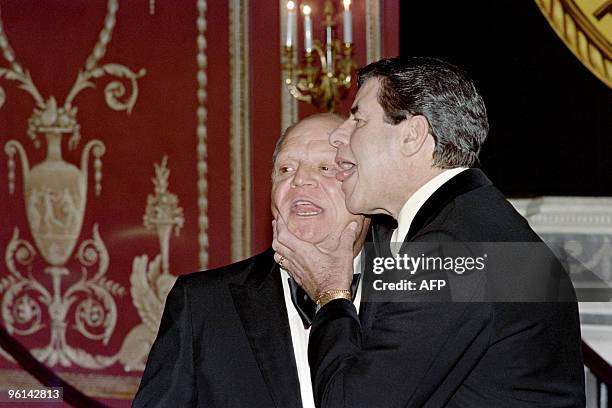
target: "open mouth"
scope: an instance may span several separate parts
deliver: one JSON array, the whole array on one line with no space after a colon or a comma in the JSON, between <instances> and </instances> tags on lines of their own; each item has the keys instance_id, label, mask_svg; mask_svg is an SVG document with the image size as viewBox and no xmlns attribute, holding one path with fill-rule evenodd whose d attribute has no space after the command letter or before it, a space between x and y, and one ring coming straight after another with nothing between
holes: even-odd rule
<instances>
[{"instance_id":1,"label":"open mouth","mask_svg":"<svg viewBox=\"0 0 612 408\"><path fill-rule=\"evenodd\" d=\"M291 208L291 212L297 216L306 217L310 217L319 215L323 212L323 208L322 208L315 204L311 201L306 199L297 199L292 202Z\"/></svg>"},{"instance_id":2,"label":"open mouth","mask_svg":"<svg viewBox=\"0 0 612 408\"><path fill-rule=\"evenodd\" d=\"M347 160L338 157L336 161L338 166L340 170L336 174L336 179L343 182L353 174L356 170L356 164Z\"/></svg>"}]
</instances>

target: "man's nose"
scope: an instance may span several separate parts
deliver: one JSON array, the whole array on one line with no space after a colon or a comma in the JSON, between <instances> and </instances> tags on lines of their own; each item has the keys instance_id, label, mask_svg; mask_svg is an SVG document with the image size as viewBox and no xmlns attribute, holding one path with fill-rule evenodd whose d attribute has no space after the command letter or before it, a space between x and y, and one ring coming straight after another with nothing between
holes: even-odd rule
<instances>
[{"instance_id":1,"label":"man's nose","mask_svg":"<svg viewBox=\"0 0 612 408\"><path fill-rule=\"evenodd\" d=\"M316 186L318 182L317 181L317 176L315 171L309 166L299 165L295 173L291 184L293 187Z\"/></svg>"},{"instance_id":2,"label":"man's nose","mask_svg":"<svg viewBox=\"0 0 612 408\"><path fill-rule=\"evenodd\" d=\"M352 120L350 118L345 121L336 129L331 133L329 139L329 143L333 146L337 148L343 145L347 145L349 142L351 131Z\"/></svg>"}]
</instances>

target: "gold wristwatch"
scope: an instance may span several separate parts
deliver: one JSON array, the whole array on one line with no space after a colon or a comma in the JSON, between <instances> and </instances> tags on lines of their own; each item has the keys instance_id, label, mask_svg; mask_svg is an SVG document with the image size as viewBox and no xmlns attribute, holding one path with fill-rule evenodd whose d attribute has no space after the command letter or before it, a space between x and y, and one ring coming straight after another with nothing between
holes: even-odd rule
<instances>
[{"instance_id":1,"label":"gold wristwatch","mask_svg":"<svg viewBox=\"0 0 612 408\"><path fill-rule=\"evenodd\" d=\"M350 290L328 290L322 292L317 296L315 301L319 308L323 306L333 300L338 299L343 299L352 300L352 295Z\"/></svg>"}]
</instances>

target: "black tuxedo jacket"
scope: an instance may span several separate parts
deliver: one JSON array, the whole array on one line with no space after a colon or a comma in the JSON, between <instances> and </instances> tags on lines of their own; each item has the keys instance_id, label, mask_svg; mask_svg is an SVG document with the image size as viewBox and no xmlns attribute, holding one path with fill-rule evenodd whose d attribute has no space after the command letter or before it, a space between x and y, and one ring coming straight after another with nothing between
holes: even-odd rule
<instances>
[{"instance_id":1,"label":"black tuxedo jacket","mask_svg":"<svg viewBox=\"0 0 612 408\"><path fill-rule=\"evenodd\" d=\"M578 313L576 302L536 303L362 302L359 319L351 302L335 299L322 308L315 317L309 340L309 358L316 404L321 407L331 408L344 407L463 407L467 408L584 407L585 402ZM434 242L442 236L461 242L540 242L539 238L479 169L469 169L452 178L433 194L416 214L406 238L409 242ZM374 226L374 242L388 244L383 236L390 231Z\"/></svg>"},{"instance_id":2,"label":"black tuxedo jacket","mask_svg":"<svg viewBox=\"0 0 612 408\"><path fill-rule=\"evenodd\" d=\"M149 355L147 365L132 407L275 407L279 408L302 407L300 390L279 269L273 258L273 250L269 250L247 260L218 269L180 276L168 296L158 335Z\"/></svg>"}]
</instances>

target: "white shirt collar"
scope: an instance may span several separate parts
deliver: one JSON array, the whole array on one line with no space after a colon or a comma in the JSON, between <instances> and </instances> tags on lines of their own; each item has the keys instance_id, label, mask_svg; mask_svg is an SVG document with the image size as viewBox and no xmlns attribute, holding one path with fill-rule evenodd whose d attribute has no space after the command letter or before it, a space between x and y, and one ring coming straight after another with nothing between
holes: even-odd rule
<instances>
[{"instance_id":1,"label":"white shirt collar","mask_svg":"<svg viewBox=\"0 0 612 408\"><path fill-rule=\"evenodd\" d=\"M392 235L391 242L403 242L417 213L422 206L441 186L454 177L467 169L465 166L457 168L446 170L430 180L422 186L405 202L398 215L398 226Z\"/></svg>"},{"instance_id":2,"label":"white shirt collar","mask_svg":"<svg viewBox=\"0 0 612 408\"><path fill-rule=\"evenodd\" d=\"M315 408L314 398L312 388L310 370L307 353L310 328L304 329L302 321L292 301L288 281L289 275L285 270L281 268L281 276L283 288L285 305L286 307L290 330L300 389L302 404L303 408ZM354 303L358 314L359 312L363 279L360 279ZM354 273L362 273L362 268L361 257L362 251L354 259Z\"/></svg>"}]
</instances>

